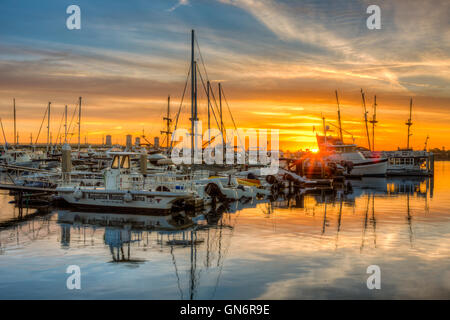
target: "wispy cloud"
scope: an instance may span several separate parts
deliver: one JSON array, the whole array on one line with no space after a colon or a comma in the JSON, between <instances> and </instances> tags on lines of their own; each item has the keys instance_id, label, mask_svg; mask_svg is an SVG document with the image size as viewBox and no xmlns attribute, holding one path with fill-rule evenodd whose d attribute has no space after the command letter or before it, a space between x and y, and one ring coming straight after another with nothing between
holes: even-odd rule
<instances>
[{"instance_id":1,"label":"wispy cloud","mask_svg":"<svg viewBox=\"0 0 450 320\"><path fill-rule=\"evenodd\" d=\"M178 3L177 3L169 9L167 10L170 12L171 12L177 9L178 7L183 6L189 5L189 0L179 0Z\"/></svg>"}]
</instances>

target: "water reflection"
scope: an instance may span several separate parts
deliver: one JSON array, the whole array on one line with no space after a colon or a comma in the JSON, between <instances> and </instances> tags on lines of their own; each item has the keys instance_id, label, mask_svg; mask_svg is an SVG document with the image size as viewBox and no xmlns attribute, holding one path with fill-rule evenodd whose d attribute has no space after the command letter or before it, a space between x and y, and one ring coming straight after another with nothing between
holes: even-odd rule
<instances>
[{"instance_id":1,"label":"water reflection","mask_svg":"<svg viewBox=\"0 0 450 320\"><path fill-rule=\"evenodd\" d=\"M367 178L347 181L342 187L334 189L311 189L291 194L280 194L276 201L260 200L222 204L198 213L182 212L176 215L158 216L97 213L58 209L48 212L42 209L24 208L20 210L9 203L11 197L4 194L0 200L0 286L2 298L48 298L55 297L72 298L71 293L63 288L64 268L70 264L81 264L82 270L89 269L89 281L104 290L87 289L81 292L81 297L102 298L133 298L207 299L218 298L346 298L375 297L364 286L364 269L355 272L357 265L371 264L373 258L395 270L399 258L404 261L420 259L424 274L434 279L427 286L438 284L430 268L448 269L448 246L445 242L450 232L448 214L438 205L429 207L434 195L433 178L419 178ZM48 278L47 287L40 287L39 293L32 290L40 278L30 276L24 282L21 263L35 263L35 271ZM387 288L380 295L386 298L398 297L395 290ZM405 279L400 275L390 279L392 287L399 286ZM445 285L434 293L448 298L449 287ZM103 273L111 274L115 283L105 283L101 278ZM419 297L411 289L400 297ZM407 235L406 243L413 251L405 252L403 235ZM45 263L50 263L56 267L40 269ZM319 281L328 281L331 291ZM121 265L130 271L122 274ZM337 280L332 272L341 273Z\"/></svg>"}]
</instances>

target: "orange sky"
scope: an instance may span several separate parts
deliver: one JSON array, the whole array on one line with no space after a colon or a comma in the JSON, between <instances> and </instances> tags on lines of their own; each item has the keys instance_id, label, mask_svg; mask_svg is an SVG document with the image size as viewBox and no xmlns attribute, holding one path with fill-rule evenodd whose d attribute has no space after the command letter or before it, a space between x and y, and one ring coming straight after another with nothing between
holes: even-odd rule
<instances>
[{"instance_id":1,"label":"orange sky","mask_svg":"<svg viewBox=\"0 0 450 320\"><path fill-rule=\"evenodd\" d=\"M104 135L111 134L114 142L124 143L126 134L154 136L163 130L167 95L171 95L173 117L178 110L189 65L190 51L190 29L195 28L201 52L196 54L202 76L206 78L203 60L217 97L217 82L221 81L237 126L241 128L279 129L281 149L316 148L314 129L322 129L321 114L335 124L337 116L334 91L338 90L341 104L343 128L354 135L356 144L367 146L363 122L360 88L366 92L368 112L371 117L373 97L376 93L378 105L375 149L393 149L406 146L406 125L410 96L413 100L412 147L422 150L427 135L431 136L428 147L448 147L450 94L450 38L448 16L450 5L445 0L434 4L417 1L398 1L382 4L382 30L370 31L365 27L365 1L328 2L324 1L299 3L284 1L219 0L208 2L185 1L174 7L162 1L131 5L119 2L110 7L79 1L83 12L88 12L91 18L84 19L82 30L67 31L56 4L18 7L11 2L6 3L1 15L5 35L0 48L0 113L8 141L13 142L12 101L16 97L19 141L29 143L31 132L35 141L48 101L52 102L51 132L54 138L60 127L64 105L69 104L69 122L79 95L83 97L82 136L92 143L100 143ZM180 127L189 128L189 85L180 117ZM206 124L206 102L199 78L199 117ZM233 127L227 112L224 121L226 127ZM38 141L46 142L45 125ZM28 20L18 19L18 14L27 14ZM352 142L348 133L345 140Z\"/></svg>"}]
</instances>

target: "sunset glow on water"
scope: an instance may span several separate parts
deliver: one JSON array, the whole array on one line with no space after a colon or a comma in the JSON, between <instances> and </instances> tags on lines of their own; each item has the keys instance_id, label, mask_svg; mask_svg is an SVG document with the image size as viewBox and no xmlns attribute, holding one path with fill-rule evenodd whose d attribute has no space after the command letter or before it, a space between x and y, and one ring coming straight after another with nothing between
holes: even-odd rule
<instances>
[{"instance_id":1,"label":"sunset glow on water","mask_svg":"<svg viewBox=\"0 0 450 320\"><path fill-rule=\"evenodd\" d=\"M195 219L200 227L184 230L185 239L189 239L193 230L198 241L197 246L169 244L171 239L182 239L183 232L141 231L132 227L132 223L126 221L114 227L104 227L92 221L106 218L98 213L80 213L57 210L8 226L4 224L18 214L7 194L2 195L0 243L0 296L4 299L26 298L103 299L241 299L372 298L406 299L427 298L449 298L450 292L449 274L450 260L450 217L448 213L450 184L445 175L450 168L448 162L437 162L435 180L407 178L368 178L350 181L353 191L310 195L300 198L253 205L232 203L229 210L206 219L201 215ZM79 265L82 273L82 289L77 291L66 290L66 267L73 264ZM382 289L373 291L366 288L368 265L379 265L382 273ZM91 223L83 223L77 216L90 219ZM75 222L68 223L68 217L73 217ZM128 220L136 219L132 214Z\"/></svg>"}]
</instances>

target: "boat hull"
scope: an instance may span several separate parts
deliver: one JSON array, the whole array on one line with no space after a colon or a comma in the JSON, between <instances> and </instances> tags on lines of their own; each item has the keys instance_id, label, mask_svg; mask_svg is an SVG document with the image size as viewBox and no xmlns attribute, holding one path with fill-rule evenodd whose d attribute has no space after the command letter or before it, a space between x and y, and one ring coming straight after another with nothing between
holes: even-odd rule
<instances>
[{"instance_id":1,"label":"boat hull","mask_svg":"<svg viewBox=\"0 0 450 320\"><path fill-rule=\"evenodd\" d=\"M353 168L346 173L346 176L354 177L373 176L371 177L378 176L382 177L386 176L387 170L387 163L388 165L387 159L381 159L383 160L367 161L353 164Z\"/></svg>"},{"instance_id":2,"label":"boat hull","mask_svg":"<svg viewBox=\"0 0 450 320\"><path fill-rule=\"evenodd\" d=\"M144 192L111 191L100 189L71 189L57 188L58 194L64 202L81 210L91 210L103 212L132 213L137 213L166 214L183 205L186 200L193 197L186 193L164 192Z\"/></svg>"}]
</instances>

